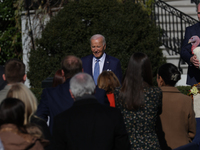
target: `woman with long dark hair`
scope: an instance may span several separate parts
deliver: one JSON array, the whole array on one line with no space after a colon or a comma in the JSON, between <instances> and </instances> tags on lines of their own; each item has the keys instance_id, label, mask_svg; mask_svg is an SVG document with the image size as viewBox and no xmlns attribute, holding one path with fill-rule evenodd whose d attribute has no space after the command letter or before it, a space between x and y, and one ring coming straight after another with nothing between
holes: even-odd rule
<instances>
[{"instance_id":1,"label":"woman with long dark hair","mask_svg":"<svg viewBox=\"0 0 200 150\"><path fill-rule=\"evenodd\" d=\"M129 135L131 145L131 149L152 149L156 150L160 148L157 136L155 130L155 126L157 117L162 105L162 93L160 89L156 87L153 87L151 63L149 59L146 54L138 52L133 54L130 59L124 80L122 84L122 87L115 90L116 107L120 108L123 115L127 131Z\"/></svg>"}]
</instances>

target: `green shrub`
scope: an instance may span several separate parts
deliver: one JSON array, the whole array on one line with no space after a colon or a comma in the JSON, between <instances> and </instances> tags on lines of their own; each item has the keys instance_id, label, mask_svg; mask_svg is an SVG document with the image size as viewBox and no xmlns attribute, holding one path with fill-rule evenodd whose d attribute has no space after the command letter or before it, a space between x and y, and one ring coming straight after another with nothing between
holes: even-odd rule
<instances>
[{"instance_id":1,"label":"green shrub","mask_svg":"<svg viewBox=\"0 0 200 150\"><path fill-rule=\"evenodd\" d=\"M121 62L123 72L125 72L130 56L135 52L144 52L150 57L153 71L153 76L156 77L157 68L165 62L162 52L159 48L160 44L158 41L158 31L151 21L147 11L140 4L136 4L131 0L129 0L124 3L119 3L115 0L84 0L79 2L70 2L47 24L45 29L42 33L42 38L36 40L36 44L37 50L31 50L30 54L28 78L30 79L30 83L32 87L41 87L41 81L48 77L53 76L54 72L60 67L60 63L63 56L71 54L81 57L91 54L90 46L90 42L89 40L92 35L99 33L105 36L107 43L106 53L119 59Z\"/></svg>"},{"instance_id":2,"label":"green shrub","mask_svg":"<svg viewBox=\"0 0 200 150\"><path fill-rule=\"evenodd\" d=\"M190 89L191 89L191 86L177 86L178 90L182 93L186 95L188 94Z\"/></svg>"},{"instance_id":3,"label":"green shrub","mask_svg":"<svg viewBox=\"0 0 200 150\"><path fill-rule=\"evenodd\" d=\"M17 15L16 12L18 12L16 7L14 7L14 2L15 4L16 0L2 0L4 1L0 1L0 50L0 65L4 65L6 61L12 58L15 58L22 59L22 49L21 34L21 30L20 19L21 15Z\"/></svg>"}]
</instances>

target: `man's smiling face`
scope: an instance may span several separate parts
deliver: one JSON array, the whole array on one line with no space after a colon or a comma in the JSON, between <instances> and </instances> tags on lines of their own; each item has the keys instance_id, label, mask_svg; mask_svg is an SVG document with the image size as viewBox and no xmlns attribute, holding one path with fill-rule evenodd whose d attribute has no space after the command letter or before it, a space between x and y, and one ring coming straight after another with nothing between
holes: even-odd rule
<instances>
[{"instance_id":1,"label":"man's smiling face","mask_svg":"<svg viewBox=\"0 0 200 150\"><path fill-rule=\"evenodd\" d=\"M105 48L106 50L106 45L107 44L103 45L103 38L97 38L99 39L95 39L91 40L91 48L93 55L97 58L101 58L101 57L104 53Z\"/></svg>"}]
</instances>

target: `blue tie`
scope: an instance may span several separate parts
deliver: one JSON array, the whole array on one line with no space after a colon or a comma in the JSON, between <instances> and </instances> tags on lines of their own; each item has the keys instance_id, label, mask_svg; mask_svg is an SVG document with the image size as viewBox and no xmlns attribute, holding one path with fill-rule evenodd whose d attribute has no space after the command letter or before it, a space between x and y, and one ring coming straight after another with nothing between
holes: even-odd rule
<instances>
[{"instance_id":1,"label":"blue tie","mask_svg":"<svg viewBox=\"0 0 200 150\"><path fill-rule=\"evenodd\" d=\"M96 59L96 61L94 69L94 81L97 86L97 81L99 74L100 67L99 66L99 59Z\"/></svg>"}]
</instances>

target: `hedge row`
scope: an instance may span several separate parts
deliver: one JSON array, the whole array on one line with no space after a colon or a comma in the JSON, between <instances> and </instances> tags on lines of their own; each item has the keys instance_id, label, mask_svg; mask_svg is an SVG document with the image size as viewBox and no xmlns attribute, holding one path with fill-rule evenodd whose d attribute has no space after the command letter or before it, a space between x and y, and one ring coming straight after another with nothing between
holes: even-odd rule
<instances>
[{"instance_id":1,"label":"hedge row","mask_svg":"<svg viewBox=\"0 0 200 150\"><path fill-rule=\"evenodd\" d=\"M165 62L162 52L159 48L160 44L158 40L159 31L157 27L152 23L147 11L140 4L136 4L131 0L127 0L126 2L122 3L115 0L85 0L77 2L78 1L70 2L47 24L45 29L42 33L42 37L36 40L36 50L31 50L30 54L28 78L30 79L30 83L33 88L41 88L41 81L48 77L52 77L56 70L60 68L60 63L63 56L71 54L81 57L91 54L89 38L93 35L98 33L105 36L107 43L106 53L115 57L121 61L123 73L125 72L130 56L135 52L143 52L149 55L152 65L154 79L156 76L157 68Z\"/></svg>"},{"instance_id":2,"label":"hedge row","mask_svg":"<svg viewBox=\"0 0 200 150\"><path fill-rule=\"evenodd\" d=\"M14 5L17 1L18 0L2 0L4 1L0 1L0 50L0 65L4 65L6 61L12 58L15 58L22 59L22 51L21 32L21 27L19 18L17 17L20 17L16 15L17 9Z\"/></svg>"}]
</instances>

